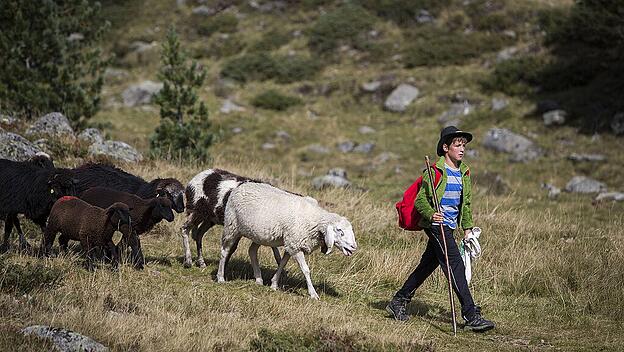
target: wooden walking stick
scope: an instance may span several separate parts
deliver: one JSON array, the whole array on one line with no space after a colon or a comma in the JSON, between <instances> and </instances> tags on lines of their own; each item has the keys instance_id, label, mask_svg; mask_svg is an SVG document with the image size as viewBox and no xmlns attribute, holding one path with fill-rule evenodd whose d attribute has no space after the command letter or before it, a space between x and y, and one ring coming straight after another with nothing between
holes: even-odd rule
<instances>
[{"instance_id":1,"label":"wooden walking stick","mask_svg":"<svg viewBox=\"0 0 624 352\"><path fill-rule=\"evenodd\" d=\"M457 326L455 308L454 302L452 294L451 273L447 249L447 245L444 232L443 226L443 222L439 223L440 228L440 232L444 248L444 253L447 269L448 291L449 299L451 307L453 328L454 336L456 336L457 330ZM433 177L431 172L431 168L428 155L425 158L426 166L428 174L432 187L433 198L435 210L436 212L441 213L441 211L437 197L435 186L435 181Z\"/></svg>"}]
</instances>

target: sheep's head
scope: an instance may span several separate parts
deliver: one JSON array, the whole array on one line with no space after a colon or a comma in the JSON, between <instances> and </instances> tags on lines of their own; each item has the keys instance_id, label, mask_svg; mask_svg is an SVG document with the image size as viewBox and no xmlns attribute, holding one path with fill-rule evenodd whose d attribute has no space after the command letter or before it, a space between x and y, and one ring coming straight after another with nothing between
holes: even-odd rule
<instances>
[{"instance_id":1,"label":"sheep's head","mask_svg":"<svg viewBox=\"0 0 624 352\"><path fill-rule=\"evenodd\" d=\"M166 197L170 199L172 203L174 209L177 213L181 213L185 210L184 199L184 187L178 180L171 178L165 179L159 179L157 183L156 191L156 195L160 197Z\"/></svg>"},{"instance_id":2,"label":"sheep's head","mask_svg":"<svg viewBox=\"0 0 624 352\"><path fill-rule=\"evenodd\" d=\"M326 254L330 253L334 245L342 251L344 255L349 256L357 249L357 245L352 227L349 221L343 217L338 217L340 219L327 225L324 232L324 243L322 246L322 252Z\"/></svg>"},{"instance_id":3,"label":"sheep's head","mask_svg":"<svg viewBox=\"0 0 624 352\"><path fill-rule=\"evenodd\" d=\"M106 212L110 218L111 223L117 226L127 225L131 225L130 214L130 208L125 204L120 202L116 202L107 208Z\"/></svg>"},{"instance_id":4,"label":"sheep's head","mask_svg":"<svg viewBox=\"0 0 624 352\"><path fill-rule=\"evenodd\" d=\"M174 219L174 215L172 209L172 203L168 198L164 197L157 196L157 197L151 200L150 205L152 208L152 215L151 215L153 219L158 219L159 222L162 219L166 220L171 223Z\"/></svg>"},{"instance_id":5,"label":"sheep's head","mask_svg":"<svg viewBox=\"0 0 624 352\"><path fill-rule=\"evenodd\" d=\"M75 187L78 181L74 179L70 171L66 169L56 169L50 175L47 183L49 192L54 200L67 195L72 196L76 196Z\"/></svg>"}]
</instances>

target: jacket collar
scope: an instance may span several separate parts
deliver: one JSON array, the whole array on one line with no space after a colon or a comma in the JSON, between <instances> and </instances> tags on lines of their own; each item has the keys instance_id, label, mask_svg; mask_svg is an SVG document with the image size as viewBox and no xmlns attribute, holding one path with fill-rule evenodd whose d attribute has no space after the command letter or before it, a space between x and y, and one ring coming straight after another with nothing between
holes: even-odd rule
<instances>
[{"instance_id":1,"label":"jacket collar","mask_svg":"<svg viewBox=\"0 0 624 352\"><path fill-rule=\"evenodd\" d=\"M445 167L445 157L443 156L438 159L438 160L435 165L442 173L444 173ZM459 167L462 175L465 175L466 173L469 169L468 165L464 162L460 162L460 163Z\"/></svg>"}]
</instances>

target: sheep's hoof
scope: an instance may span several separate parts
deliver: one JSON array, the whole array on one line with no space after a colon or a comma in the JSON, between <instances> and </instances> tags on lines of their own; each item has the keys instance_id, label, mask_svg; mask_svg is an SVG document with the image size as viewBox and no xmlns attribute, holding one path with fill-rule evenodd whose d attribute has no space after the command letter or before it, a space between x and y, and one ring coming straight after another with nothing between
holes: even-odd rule
<instances>
[{"instance_id":1,"label":"sheep's hoof","mask_svg":"<svg viewBox=\"0 0 624 352\"><path fill-rule=\"evenodd\" d=\"M310 298L316 300L320 300L320 298L317 293L313 293L315 294L310 294Z\"/></svg>"},{"instance_id":2,"label":"sheep's hoof","mask_svg":"<svg viewBox=\"0 0 624 352\"><path fill-rule=\"evenodd\" d=\"M192 263L189 261L185 261L183 264L184 268L190 268L192 267Z\"/></svg>"},{"instance_id":3,"label":"sheep's hoof","mask_svg":"<svg viewBox=\"0 0 624 352\"><path fill-rule=\"evenodd\" d=\"M259 278L260 279L255 279L256 284L260 285L264 285L263 279Z\"/></svg>"},{"instance_id":4,"label":"sheep's hoof","mask_svg":"<svg viewBox=\"0 0 624 352\"><path fill-rule=\"evenodd\" d=\"M220 279L218 276L217 281L219 283L225 283L225 279L221 277Z\"/></svg>"},{"instance_id":5,"label":"sheep's hoof","mask_svg":"<svg viewBox=\"0 0 624 352\"><path fill-rule=\"evenodd\" d=\"M206 265L204 261L202 260L198 260L197 264L199 268L206 268Z\"/></svg>"},{"instance_id":6,"label":"sheep's hoof","mask_svg":"<svg viewBox=\"0 0 624 352\"><path fill-rule=\"evenodd\" d=\"M277 283L272 283L271 285L271 289L275 290L276 291L278 290L278 286Z\"/></svg>"}]
</instances>

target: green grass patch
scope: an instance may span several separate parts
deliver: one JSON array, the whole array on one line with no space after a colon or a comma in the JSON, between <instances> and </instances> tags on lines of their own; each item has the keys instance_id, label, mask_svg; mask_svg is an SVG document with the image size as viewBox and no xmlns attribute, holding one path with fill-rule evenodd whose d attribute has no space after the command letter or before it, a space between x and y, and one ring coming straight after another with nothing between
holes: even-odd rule
<instances>
[{"instance_id":1,"label":"green grass patch","mask_svg":"<svg viewBox=\"0 0 624 352\"><path fill-rule=\"evenodd\" d=\"M355 2L359 4L363 7L380 17L394 22L399 25L404 26L415 24L417 15L419 14L420 10L424 9L434 14L438 13L439 10L451 4L451 0L378 0L360 0Z\"/></svg>"},{"instance_id":2,"label":"green grass patch","mask_svg":"<svg viewBox=\"0 0 624 352\"><path fill-rule=\"evenodd\" d=\"M274 29L267 32L263 34L263 35L258 41L251 45L250 50L253 51L272 51L278 49L282 46L290 42L292 38L291 34L285 31L279 30Z\"/></svg>"},{"instance_id":3,"label":"green grass patch","mask_svg":"<svg viewBox=\"0 0 624 352\"><path fill-rule=\"evenodd\" d=\"M252 105L256 107L272 110L283 111L293 106L301 104L302 100L296 97L284 95L274 90L268 90L256 96L252 101Z\"/></svg>"},{"instance_id":4,"label":"green grass patch","mask_svg":"<svg viewBox=\"0 0 624 352\"><path fill-rule=\"evenodd\" d=\"M227 62L221 72L222 77L230 78L243 83L250 81L263 81L273 79L279 83L289 83L312 78L323 66L314 59L298 56L272 56L268 53L261 52L247 54L233 59Z\"/></svg>"},{"instance_id":5,"label":"green grass patch","mask_svg":"<svg viewBox=\"0 0 624 352\"><path fill-rule=\"evenodd\" d=\"M47 267L39 261L33 264L29 262L24 265L7 262L5 255L0 258L0 290L9 293L26 294L38 289L52 289L60 285L64 275L63 270L53 267Z\"/></svg>"},{"instance_id":6,"label":"green grass patch","mask_svg":"<svg viewBox=\"0 0 624 352\"><path fill-rule=\"evenodd\" d=\"M370 13L360 6L352 4L346 4L336 9L323 15L322 14L308 31L308 45L313 52L323 56L328 55L340 45L349 45L354 46L357 42L362 40L365 32L371 30L376 19Z\"/></svg>"},{"instance_id":7,"label":"green grass patch","mask_svg":"<svg viewBox=\"0 0 624 352\"><path fill-rule=\"evenodd\" d=\"M196 23L196 29L198 34L207 37L209 37L218 32L223 33L235 33L238 29L238 19L232 14L227 13L223 13L206 19L202 16L194 16L199 17L193 21Z\"/></svg>"}]
</instances>

